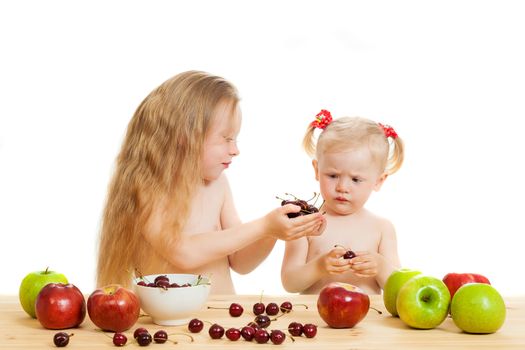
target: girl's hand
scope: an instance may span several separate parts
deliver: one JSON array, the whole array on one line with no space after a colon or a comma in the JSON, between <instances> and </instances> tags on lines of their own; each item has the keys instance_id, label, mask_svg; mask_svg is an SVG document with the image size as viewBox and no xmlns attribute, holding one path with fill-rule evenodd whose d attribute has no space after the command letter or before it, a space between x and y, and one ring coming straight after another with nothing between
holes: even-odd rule
<instances>
[{"instance_id":1,"label":"girl's hand","mask_svg":"<svg viewBox=\"0 0 525 350\"><path fill-rule=\"evenodd\" d=\"M350 270L351 266L349 260L342 259L344 254L345 254L346 250L340 246L336 246L329 252L325 255L324 260L324 267L327 272L331 274L339 274L344 273Z\"/></svg>"},{"instance_id":2,"label":"girl's hand","mask_svg":"<svg viewBox=\"0 0 525 350\"><path fill-rule=\"evenodd\" d=\"M354 274L359 277L374 277L379 273L378 268L379 264L378 259L378 254L365 251L356 252L356 257L350 259L350 266Z\"/></svg>"},{"instance_id":3,"label":"girl's hand","mask_svg":"<svg viewBox=\"0 0 525 350\"><path fill-rule=\"evenodd\" d=\"M305 236L320 235L326 226L326 221L323 215L317 213L290 218L286 215L289 213L295 213L300 211L300 207L292 204L288 204L272 211L263 218L266 233L278 239L285 240L285 241L294 240Z\"/></svg>"}]
</instances>

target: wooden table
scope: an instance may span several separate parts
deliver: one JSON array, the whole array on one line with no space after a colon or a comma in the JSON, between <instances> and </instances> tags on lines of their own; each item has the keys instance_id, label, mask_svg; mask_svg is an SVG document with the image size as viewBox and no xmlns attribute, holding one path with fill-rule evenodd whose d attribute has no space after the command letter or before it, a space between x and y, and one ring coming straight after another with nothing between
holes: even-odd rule
<instances>
[{"instance_id":1,"label":"wooden table","mask_svg":"<svg viewBox=\"0 0 525 350\"><path fill-rule=\"evenodd\" d=\"M279 318L270 325L269 329L287 329L289 322L313 323L318 325L318 332L316 338L295 337L295 343L288 339L278 347L285 349L417 349L525 349L525 297L506 298L507 312L506 322L497 333L485 335L477 335L465 334L458 329L449 317L438 328L431 330L418 330L407 327L400 319L392 317L386 312L380 296L371 296L371 305L383 311L382 316L371 309L365 319L352 329L330 329L318 315L316 305L317 296L289 295L285 296L264 296L263 302L281 302L288 300L295 304L304 303L310 308L306 309L297 305L292 312ZM55 348L52 339L56 331L42 328L38 321L27 316L20 306L16 296L0 296L0 349L36 349ZM233 302L240 303L246 310L240 318L230 317L227 310L204 309L195 315L196 318L218 323L225 328L243 326L253 319L251 308L260 296L239 295L220 295L209 297L208 306L227 307ZM212 340L207 333L207 323L201 333L193 335L195 342L189 342L189 338L182 336L170 336L170 339L176 339L179 343L151 344L152 349L217 349L278 348L270 342L263 345L241 339L235 343L223 337L219 340ZM66 349L116 348L108 334L97 330L87 315L85 320L79 328L67 331L75 334ZM179 332L188 333L185 326L164 327L153 324L148 316L139 317L138 323L130 330L125 332L128 337L128 345L125 349L139 348L138 344L130 340L134 329L140 326L148 329L152 335L158 329L164 329L169 333Z\"/></svg>"}]
</instances>

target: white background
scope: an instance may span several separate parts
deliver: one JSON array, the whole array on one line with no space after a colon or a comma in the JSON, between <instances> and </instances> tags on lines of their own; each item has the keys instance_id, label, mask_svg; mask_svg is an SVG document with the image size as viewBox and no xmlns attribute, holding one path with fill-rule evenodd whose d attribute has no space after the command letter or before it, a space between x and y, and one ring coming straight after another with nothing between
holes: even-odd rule
<instances>
[{"instance_id":1,"label":"white background","mask_svg":"<svg viewBox=\"0 0 525 350\"><path fill-rule=\"evenodd\" d=\"M372 195L367 207L391 220L396 226L403 265L442 278L447 272L475 272L485 274L504 295L525 294L523 274L524 197L523 164L525 102L525 5L518 1L203 1L189 2L163 1L13 1L0 4L0 219L2 280L0 294L15 294L25 273L49 267L62 272L86 294L94 288L97 237L107 186L126 127L136 107L149 92L172 75L191 69L204 70L230 79L240 90L244 117L240 140L241 155L227 172L242 220L256 219L280 204L274 197L288 191L305 198L318 188L308 159L299 146L306 126L321 108L330 109L335 117L358 115L393 125L406 143L406 161L401 171L389 178L381 191ZM284 244L279 243L266 261L249 276L234 276L238 293L284 294L279 277Z\"/></svg>"}]
</instances>

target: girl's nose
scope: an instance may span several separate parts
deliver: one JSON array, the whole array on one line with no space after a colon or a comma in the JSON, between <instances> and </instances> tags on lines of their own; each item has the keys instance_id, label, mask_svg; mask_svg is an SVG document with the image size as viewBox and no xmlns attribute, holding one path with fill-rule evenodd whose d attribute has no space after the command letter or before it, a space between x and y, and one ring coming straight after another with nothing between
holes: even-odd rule
<instances>
[{"instance_id":1,"label":"girl's nose","mask_svg":"<svg viewBox=\"0 0 525 350\"><path fill-rule=\"evenodd\" d=\"M236 142L232 142L230 148L230 153L229 151L230 156L238 156L240 153L240 151L238 147Z\"/></svg>"},{"instance_id":2,"label":"girl's nose","mask_svg":"<svg viewBox=\"0 0 525 350\"><path fill-rule=\"evenodd\" d=\"M337 192L344 193L348 193L350 188L348 181L343 180L345 179L340 179L337 183L336 190Z\"/></svg>"}]
</instances>

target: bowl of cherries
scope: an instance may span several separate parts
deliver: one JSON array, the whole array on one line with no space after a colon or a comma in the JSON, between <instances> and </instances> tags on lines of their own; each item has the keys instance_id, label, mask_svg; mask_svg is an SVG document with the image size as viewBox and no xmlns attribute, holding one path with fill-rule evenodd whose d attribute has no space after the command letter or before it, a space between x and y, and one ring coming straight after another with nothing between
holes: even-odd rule
<instances>
[{"instance_id":1,"label":"bowl of cherries","mask_svg":"<svg viewBox=\"0 0 525 350\"><path fill-rule=\"evenodd\" d=\"M157 275L151 275L141 276L135 279L134 289L140 300L142 310L150 316L155 324L171 326L178 325L187 324L196 312L205 307L210 291L210 281L209 277L193 274L161 274Z\"/></svg>"}]
</instances>

